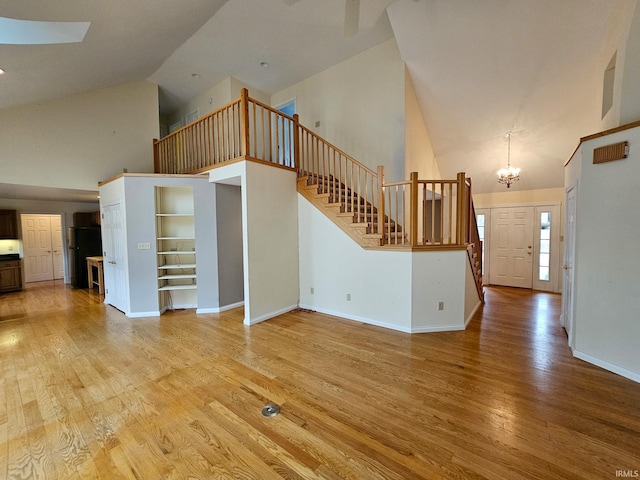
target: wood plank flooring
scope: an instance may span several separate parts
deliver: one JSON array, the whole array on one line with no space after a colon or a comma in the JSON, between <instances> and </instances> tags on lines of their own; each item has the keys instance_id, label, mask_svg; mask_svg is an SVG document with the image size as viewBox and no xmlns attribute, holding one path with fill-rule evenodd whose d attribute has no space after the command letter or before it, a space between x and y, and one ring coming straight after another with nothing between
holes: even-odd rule
<instances>
[{"instance_id":1,"label":"wood plank flooring","mask_svg":"<svg viewBox=\"0 0 640 480\"><path fill-rule=\"evenodd\" d=\"M614 479L618 470L640 470L640 385L571 357L559 320L560 296L517 289L488 288L485 305L464 332L409 335L306 311L293 312L249 328L242 325L242 308L220 314L195 315L192 311L171 312L158 318L131 319L101 303L102 297L88 290L76 291L55 281L29 285L23 293L0 295L0 479L211 479L216 478L267 479L520 479ZM261 408L270 401L282 406L282 414L272 418L262 417Z\"/></svg>"}]
</instances>

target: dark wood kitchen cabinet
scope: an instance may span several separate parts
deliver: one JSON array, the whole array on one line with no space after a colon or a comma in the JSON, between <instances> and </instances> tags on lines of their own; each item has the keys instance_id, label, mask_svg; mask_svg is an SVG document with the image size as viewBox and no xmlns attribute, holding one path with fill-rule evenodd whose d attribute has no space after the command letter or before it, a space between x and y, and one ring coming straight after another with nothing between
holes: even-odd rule
<instances>
[{"instance_id":1,"label":"dark wood kitchen cabinet","mask_svg":"<svg viewBox=\"0 0 640 480\"><path fill-rule=\"evenodd\" d=\"M0 261L0 293L18 291L22 290L22 283L21 260L17 259L18 260L10 260Z\"/></svg>"},{"instance_id":2,"label":"dark wood kitchen cabinet","mask_svg":"<svg viewBox=\"0 0 640 480\"><path fill-rule=\"evenodd\" d=\"M17 219L17 215L16 210L0 210L0 239L18 239Z\"/></svg>"}]
</instances>

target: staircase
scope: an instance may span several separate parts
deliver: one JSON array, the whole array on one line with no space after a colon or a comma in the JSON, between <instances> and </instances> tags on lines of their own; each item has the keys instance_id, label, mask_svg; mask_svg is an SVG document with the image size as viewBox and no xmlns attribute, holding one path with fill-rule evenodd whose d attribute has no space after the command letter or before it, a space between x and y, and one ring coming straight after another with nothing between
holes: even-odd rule
<instances>
[{"instance_id":1,"label":"staircase","mask_svg":"<svg viewBox=\"0 0 640 480\"><path fill-rule=\"evenodd\" d=\"M313 204L335 224L344 231L357 243L364 248L374 248L394 243L400 238L407 238L401 226L385 215L384 233L379 232L378 212L376 207L336 179L330 176L321 176L312 174L298 177L297 191L304 197Z\"/></svg>"},{"instance_id":2,"label":"staircase","mask_svg":"<svg viewBox=\"0 0 640 480\"><path fill-rule=\"evenodd\" d=\"M248 96L244 88L240 98L160 140L154 141L154 172L167 174L200 173L222 164L242 160L255 161L298 171L297 191L364 249L435 250L466 249L480 298L482 298L481 251L471 195L471 181L461 171L455 180L420 180L416 172L411 173L409 180L385 183L383 167L372 170L300 124L297 115L289 116Z\"/></svg>"}]
</instances>

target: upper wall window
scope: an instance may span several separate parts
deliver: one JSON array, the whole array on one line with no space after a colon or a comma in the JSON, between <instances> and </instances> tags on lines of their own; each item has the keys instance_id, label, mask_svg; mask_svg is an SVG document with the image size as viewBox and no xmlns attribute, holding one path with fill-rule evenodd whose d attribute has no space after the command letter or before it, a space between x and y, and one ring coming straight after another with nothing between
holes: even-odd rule
<instances>
[{"instance_id":1,"label":"upper wall window","mask_svg":"<svg viewBox=\"0 0 640 480\"><path fill-rule=\"evenodd\" d=\"M602 116L603 119L609 111L613 105L614 88L615 72L617 51L612 57L604 73L603 84Z\"/></svg>"}]
</instances>

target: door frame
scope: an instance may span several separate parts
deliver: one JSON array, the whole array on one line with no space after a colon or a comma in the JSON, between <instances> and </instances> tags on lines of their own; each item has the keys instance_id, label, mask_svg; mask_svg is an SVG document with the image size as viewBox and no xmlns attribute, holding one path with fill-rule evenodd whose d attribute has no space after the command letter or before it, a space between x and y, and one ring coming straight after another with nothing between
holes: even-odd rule
<instances>
[{"instance_id":1,"label":"door frame","mask_svg":"<svg viewBox=\"0 0 640 480\"><path fill-rule=\"evenodd\" d=\"M564 242L563 256L562 275L563 292L562 299L562 306L560 318L560 324L564 327L567 334L569 347L573 350L575 345L575 283L576 279L575 268L575 261L577 234L577 206L578 182L576 179L569 187L565 188L565 227L568 227L569 209L568 197L572 191L574 195L573 208L573 231L566 231L565 236L569 237L569 240ZM567 279L569 275L571 278L571 288L567 288Z\"/></svg>"},{"instance_id":2,"label":"door frame","mask_svg":"<svg viewBox=\"0 0 640 480\"><path fill-rule=\"evenodd\" d=\"M484 254L483 261L483 282L487 280L486 284L489 285L488 281L490 272L490 264L488 255L490 251L489 249L491 244L491 207L483 207L475 209L476 216L479 214L483 214L485 216L484 225L484 238L482 248Z\"/></svg>"},{"instance_id":3,"label":"door frame","mask_svg":"<svg viewBox=\"0 0 640 480\"><path fill-rule=\"evenodd\" d=\"M491 285L488 283L491 265L490 260L491 236L491 215L493 209L516 207L533 207L535 215L534 228L534 233L540 230L539 212L541 208L550 207L556 208L560 215L555 215L556 219L552 215L552 231L555 241L551 246L552 252L557 252L551 258L550 270L555 273L549 278L555 277L555 282L550 282L551 289L542 291L550 291L554 293L560 293L562 290L561 274L564 219L563 201L552 201L550 202L520 203L510 204L499 204L480 207L476 207L476 214L481 213L485 214L485 239L483 243L483 248L485 255L485 259L483 279L486 285ZM534 235L534 262L532 270L532 284L534 289L536 289L535 275L539 270L539 255L538 257L539 239Z\"/></svg>"}]
</instances>

